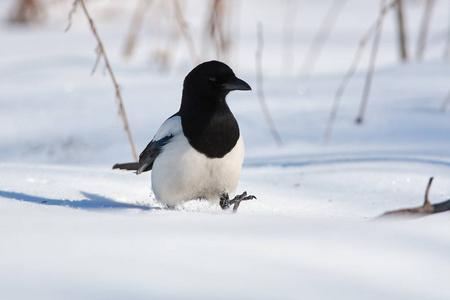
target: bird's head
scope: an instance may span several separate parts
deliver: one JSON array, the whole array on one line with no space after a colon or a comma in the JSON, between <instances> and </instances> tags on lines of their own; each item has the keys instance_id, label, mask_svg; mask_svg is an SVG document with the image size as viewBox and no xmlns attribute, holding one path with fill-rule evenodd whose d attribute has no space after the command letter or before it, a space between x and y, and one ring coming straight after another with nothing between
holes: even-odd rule
<instances>
[{"instance_id":1,"label":"bird's head","mask_svg":"<svg viewBox=\"0 0 450 300\"><path fill-rule=\"evenodd\" d=\"M251 87L244 81L236 77L232 69L222 62L216 61L210 61L201 64L194 68L186 77L184 81L183 96L183 101L189 99L189 101L211 101L211 102L224 100L226 95L231 91L236 90L251 90Z\"/></svg>"}]
</instances>

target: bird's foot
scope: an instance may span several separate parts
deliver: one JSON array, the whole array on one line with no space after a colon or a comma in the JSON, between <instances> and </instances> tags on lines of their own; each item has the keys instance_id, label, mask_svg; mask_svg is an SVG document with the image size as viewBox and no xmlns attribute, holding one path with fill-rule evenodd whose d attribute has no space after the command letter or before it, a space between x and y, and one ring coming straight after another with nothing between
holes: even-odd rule
<instances>
[{"instance_id":1,"label":"bird's foot","mask_svg":"<svg viewBox=\"0 0 450 300\"><path fill-rule=\"evenodd\" d=\"M223 193L220 198L220 205L223 210L228 209L231 205L235 205L233 207L233 213L237 212L237 210L241 202L244 201L249 200L256 199L256 197L252 195L247 195L247 192L245 192L240 195L235 196L234 198L230 200L229 197L228 193Z\"/></svg>"}]
</instances>

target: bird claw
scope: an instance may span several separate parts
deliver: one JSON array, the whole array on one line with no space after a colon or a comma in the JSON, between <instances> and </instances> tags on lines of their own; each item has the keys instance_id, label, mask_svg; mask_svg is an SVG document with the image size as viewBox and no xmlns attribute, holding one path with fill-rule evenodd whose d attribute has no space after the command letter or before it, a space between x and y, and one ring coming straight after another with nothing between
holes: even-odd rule
<instances>
[{"instance_id":1,"label":"bird claw","mask_svg":"<svg viewBox=\"0 0 450 300\"><path fill-rule=\"evenodd\" d=\"M223 193L220 198L220 205L223 210L228 209L231 205L235 205L233 207L233 213L236 213L239 206L242 201L256 199L256 197L252 195L247 195L247 192L245 192L240 195L235 196L234 198L230 200L229 197L228 193Z\"/></svg>"}]
</instances>

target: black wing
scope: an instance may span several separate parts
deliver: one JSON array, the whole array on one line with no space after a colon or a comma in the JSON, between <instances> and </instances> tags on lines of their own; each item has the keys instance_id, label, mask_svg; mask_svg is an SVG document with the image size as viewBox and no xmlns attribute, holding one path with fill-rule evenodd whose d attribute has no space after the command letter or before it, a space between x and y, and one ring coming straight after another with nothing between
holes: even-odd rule
<instances>
[{"instance_id":1,"label":"black wing","mask_svg":"<svg viewBox=\"0 0 450 300\"><path fill-rule=\"evenodd\" d=\"M162 147L168 143L173 137L174 135L172 134L167 136L166 136L158 140L152 140L143 151L140 155L139 158L139 164L136 173L138 174L151 170L153 166L153 164L157 156L161 153L162 149Z\"/></svg>"},{"instance_id":2,"label":"black wing","mask_svg":"<svg viewBox=\"0 0 450 300\"><path fill-rule=\"evenodd\" d=\"M180 116L176 113L164 122L161 126L153 139L139 156L139 162L116 164L112 167L115 169L136 170L136 173L139 174L143 172L151 170L154 162L157 156L162 152L163 148L175 135L182 134L182 128Z\"/></svg>"}]
</instances>

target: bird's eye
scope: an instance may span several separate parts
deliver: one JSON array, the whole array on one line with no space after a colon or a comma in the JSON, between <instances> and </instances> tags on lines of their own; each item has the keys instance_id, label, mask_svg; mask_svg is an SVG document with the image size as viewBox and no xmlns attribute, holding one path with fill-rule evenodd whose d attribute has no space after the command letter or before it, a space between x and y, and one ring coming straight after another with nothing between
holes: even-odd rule
<instances>
[{"instance_id":1,"label":"bird's eye","mask_svg":"<svg viewBox=\"0 0 450 300\"><path fill-rule=\"evenodd\" d=\"M217 79L216 76L212 75L210 76L209 77L209 81L214 82L216 82Z\"/></svg>"}]
</instances>

